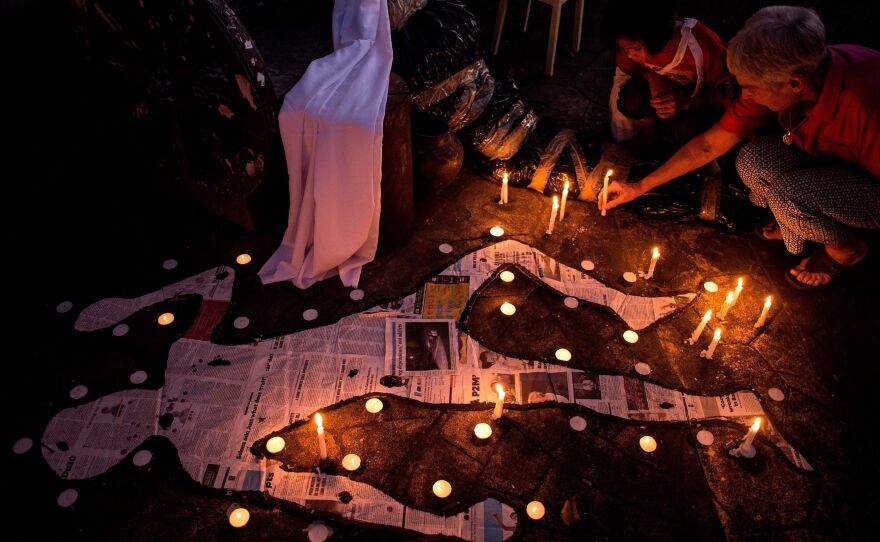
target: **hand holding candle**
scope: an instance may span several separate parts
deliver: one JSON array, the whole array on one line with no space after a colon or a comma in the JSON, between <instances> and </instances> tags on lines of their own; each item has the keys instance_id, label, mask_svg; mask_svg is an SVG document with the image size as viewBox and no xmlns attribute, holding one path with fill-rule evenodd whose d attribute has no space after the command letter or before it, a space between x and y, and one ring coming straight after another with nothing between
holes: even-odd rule
<instances>
[{"instance_id":1,"label":"hand holding candle","mask_svg":"<svg viewBox=\"0 0 880 542\"><path fill-rule=\"evenodd\" d=\"M564 188L562 192L562 197L560 209L559 214L559 221L561 222L564 218L567 200L569 191L570 183L567 179L567 175L564 185Z\"/></svg>"},{"instance_id":2,"label":"hand holding candle","mask_svg":"<svg viewBox=\"0 0 880 542\"><path fill-rule=\"evenodd\" d=\"M603 187L602 192L600 197L601 205L601 215L606 217L606 210L608 193L608 189L609 179L613 172L610 168L606 173L603 182Z\"/></svg>"},{"instance_id":3,"label":"hand holding candle","mask_svg":"<svg viewBox=\"0 0 880 542\"><path fill-rule=\"evenodd\" d=\"M498 419L503 416L503 411L505 395L505 391L503 387L500 383L496 383L495 388L498 394L498 398L495 405L492 416L492 419Z\"/></svg>"},{"instance_id":4,"label":"hand holding candle","mask_svg":"<svg viewBox=\"0 0 880 542\"><path fill-rule=\"evenodd\" d=\"M559 207L558 198L557 196L553 196L553 201L550 219L548 228L546 232L548 234L552 234L553 232L554 225Z\"/></svg>"},{"instance_id":5,"label":"hand holding candle","mask_svg":"<svg viewBox=\"0 0 880 542\"><path fill-rule=\"evenodd\" d=\"M685 341L689 344L695 344L699 338L708 322L711 319L712 313L711 309L706 311L706 312L692 334L690 338Z\"/></svg>"},{"instance_id":6,"label":"hand holding candle","mask_svg":"<svg viewBox=\"0 0 880 542\"><path fill-rule=\"evenodd\" d=\"M760 328L764 326L771 306L772 300L772 296L768 296L765 301L762 311L758 319L754 325L754 328Z\"/></svg>"},{"instance_id":7,"label":"hand holding candle","mask_svg":"<svg viewBox=\"0 0 880 542\"><path fill-rule=\"evenodd\" d=\"M323 460L327 459L327 450L324 431L323 425L323 421L320 413L315 413L315 421L317 426L317 430L319 446L320 459Z\"/></svg>"},{"instance_id":8,"label":"hand holding candle","mask_svg":"<svg viewBox=\"0 0 880 542\"><path fill-rule=\"evenodd\" d=\"M708 348L701 352L700 356L711 360L713 355L721 336L721 328L716 328L713 338Z\"/></svg>"}]
</instances>

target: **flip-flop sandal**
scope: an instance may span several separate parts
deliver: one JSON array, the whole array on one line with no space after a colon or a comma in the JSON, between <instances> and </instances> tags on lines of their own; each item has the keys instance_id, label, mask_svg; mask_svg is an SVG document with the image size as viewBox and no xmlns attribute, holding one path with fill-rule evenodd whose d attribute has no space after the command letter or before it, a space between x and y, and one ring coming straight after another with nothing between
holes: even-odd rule
<instances>
[{"instance_id":1,"label":"flip-flop sandal","mask_svg":"<svg viewBox=\"0 0 880 542\"><path fill-rule=\"evenodd\" d=\"M807 259L802 270L806 272L827 274L831 279L827 282L819 285L809 285L798 280L796 276L791 274L790 270L785 271L785 276L788 282L796 289L809 292L822 290L827 288L839 280L840 276L853 267L859 264L864 258L855 264L848 266L841 265L830 257L824 248L820 248Z\"/></svg>"},{"instance_id":2,"label":"flip-flop sandal","mask_svg":"<svg viewBox=\"0 0 880 542\"><path fill-rule=\"evenodd\" d=\"M778 222L772 218L769 220L756 224L754 230L755 235L761 239L767 241L781 241L782 237L766 237L769 232L775 234L780 232L780 228Z\"/></svg>"}]
</instances>

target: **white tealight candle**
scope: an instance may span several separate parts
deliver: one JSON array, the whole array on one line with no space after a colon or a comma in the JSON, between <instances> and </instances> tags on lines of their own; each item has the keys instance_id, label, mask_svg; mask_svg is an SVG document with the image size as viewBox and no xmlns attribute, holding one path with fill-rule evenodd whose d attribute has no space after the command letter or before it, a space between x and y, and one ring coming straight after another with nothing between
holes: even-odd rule
<instances>
[{"instance_id":1,"label":"white tealight candle","mask_svg":"<svg viewBox=\"0 0 880 542\"><path fill-rule=\"evenodd\" d=\"M721 336L721 328L716 328L713 338L709 345L707 349L702 351L699 355L707 359L712 359L713 355Z\"/></svg>"},{"instance_id":2,"label":"white tealight candle","mask_svg":"<svg viewBox=\"0 0 880 542\"><path fill-rule=\"evenodd\" d=\"M504 235L505 231L502 227L498 226L495 226L490 229L490 234L494 237L500 237Z\"/></svg>"},{"instance_id":3,"label":"white tealight candle","mask_svg":"<svg viewBox=\"0 0 880 542\"><path fill-rule=\"evenodd\" d=\"M569 188L570 184L566 177L565 183L564 184L564 188L562 192L562 197L559 215L559 220L560 222L564 219L566 204L569 192Z\"/></svg>"},{"instance_id":4,"label":"white tealight candle","mask_svg":"<svg viewBox=\"0 0 880 542\"><path fill-rule=\"evenodd\" d=\"M731 306L736 303L743 289L743 278L739 277L737 282L737 286L735 287L733 300L731 304Z\"/></svg>"},{"instance_id":5,"label":"white tealight candle","mask_svg":"<svg viewBox=\"0 0 880 542\"><path fill-rule=\"evenodd\" d=\"M603 183L603 187L601 195L601 215L606 217L606 212L608 189L609 179L613 172L610 168L606 173Z\"/></svg>"},{"instance_id":6,"label":"white tealight candle","mask_svg":"<svg viewBox=\"0 0 880 542\"><path fill-rule=\"evenodd\" d=\"M355 471L359 469L361 465L361 459L358 455L354 454L347 454L342 461L342 466L348 471Z\"/></svg>"},{"instance_id":7,"label":"white tealight candle","mask_svg":"<svg viewBox=\"0 0 880 542\"><path fill-rule=\"evenodd\" d=\"M500 279L505 282L508 283L512 282L515 278L515 274L513 272L509 271L502 271L499 275Z\"/></svg>"},{"instance_id":8,"label":"white tealight candle","mask_svg":"<svg viewBox=\"0 0 880 542\"><path fill-rule=\"evenodd\" d=\"M652 278L656 267L657 262L660 256L658 248L654 246L653 250L652 255L651 261L650 259L649 269L647 273L644 278L647 280Z\"/></svg>"},{"instance_id":9,"label":"white tealight candle","mask_svg":"<svg viewBox=\"0 0 880 542\"><path fill-rule=\"evenodd\" d=\"M545 513L545 508L543 504L539 501L532 501L527 504L526 510L529 518L536 520L538 520L544 517Z\"/></svg>"},{"instance_id":10,"label":"white tealight candle","mask_svg":"<svg viewBox=\"0 0 880 542\"><path fill-rule=\"evenodd\" d=\"M482 439L480 440L489 438L492 434L492 429L490 425L486 423L479 423L474 427L474 432L477 438Z\"/></svg>"},{"instance_id":11,"label":"white tealight candle","mask_svg":"<svg viewBox=\"0 0 880 542\"><path fill-rule=\"evenodd\" d=\"M171 324L175 318L173 313L167 312L169 313L164 313L159 316L157 320L159 324L163 326Z\"/></svg>"},{"instance_id":12,"label":"white tealight candle","mask_svg":"<svg viewBox=\"0 0 880 542\"><path fill-rule=\"evenodd\" d=\"M645 452L650 453L654 452L657 448L657 443L655 439L649 435L645 435L640 438L639 443L641 449Z\"/></svg>"},{"instance_id":13,"label":"white tealight candle","mask_svg":"<svg viewBox=\"0 0 880 542\"><path fill-rule=\"evenodd\" d=\"M432 490L435 495L440 498L444 498L448 497L451 493L452 489L451 485L448 481L440 479L436 481L433 485Z\"/></svg>"},{"instance_id":14,"label":"white tealight candle","mask_svg":"<svg viewBox=\"0 0 880 542\"><path fill-rule=\"evenodd\" d=\"M768 296L765 301L762 311L758 319L754 325L754 328L760 328L764 326L771 306L772 301L772 297Z\"/></svg>"},{"instance_id":15,"label":"white tealight candle","mask_svg":"<svg viewBox=\"0 0 880 542\"><path fill-rule=\"evenodd\" d=\"M725 319L728 312L732 306L734 298L734 291L729 291L726 297L723 305L721 310L720 310L717 318L721 320Z\"/></svg>"},{"instance_id":16,"label":"white tealight candle","mask_svg":"<svg viewBox=\"0 0 880 542\"><path fill-rule=\"evenodd\" d=\"M706 291L712 293L717 292L719 288L717 284L716 283L711 281L706 281L703 286Z\"/></svg>"},{"instance_id":17,"label":"white tealight candle","mask_svg":"<svg viewBox=\"0 0 880 542\"><path fill-rule=\"evenodd\" d=\"M371 413L375 414L381 411L385 407L381 399L375 398L371 398L366 401L365 406L366 410Z\"/></svg>"},{"instance_id":18,"label":"white tealight candle","mask_svg":"<svg viewBox=\"0 0 880 542\"><path fill-rule=\"evenodd\" d=\"M317 430L319 446L320 459L323 460L327 459L327 450L322 417L319 413L315 413L315 421L317 426Z\"/></svg>"},{"instance_id":19,"label":"white tealight candle","mask_svg":"<svg viewBox=\"0 0 880 542\"><path fill-rule=\"evenodd\" d=\"M239 254L236 258L236 262L241 265L245 265L251 262L252 259L250 255L246 253L241 253L243 254Z\"/></svg>"},{"instance_id":20,"label":"white tealight candle","mask_svg":"<svg viewBox=\"0 0 880 542\"><path fill-rule=\"evenodd\" d=\"M553 200L550 219L547 231L545 232L548 234L552 234L557 214L559 208L558 197L553 195Z\"/></svg>"},{"instance_id":21,"label":"white tealight candle","mask_svg":"<svg viewBox=\"0 0 880 542\"><path fill-rule=\"evenodd\" d=\"M516 307L511 303L504 301L500 307L500 311L507 316L512 316L516 311Z\"/></svg>"},{"instance_id":22,"label":"white tealight candle","mask_svg":"<svg viewBox=\"0 0 880 542\"><path fill-rule=\"evenodd\" d=\"M694 344L698 339L702 333L709 320L711 319L712 313L711 309L706 311L706 312L690 337L686 342L689 344Z\"/></svg>"},{"instance_id":23,"label":"white tealight candle","mask_svg":"<svg viewBox=\"0 0 880 542\"><path fill-rule=\"evenodd\" d=\"M569 350L564 348L556 349L555 355L556 359L563 362L567 362L572 359L572 355Z\"/></svg>"},{"instance_id":24,"label":"white tealight candle","mask_svg":"<svg viewBox=\"0 0 880 542\"><path fill-rule=\"evenodd\" d=\"M270 453L277 453L281 451L285 446L285 441L281 436L273 437L266 442L266 450Z\"/></svg>"},{"instance_id":25,"label":"white tealight candle","mask_svg":"<svg viewBox=\"0 0 880 542\"><path fill-rule=\"evenodd\" d=\"M503 174L501 190L501 194L499 204L508 204L508 192L509 176L507 172L504 172Z\"/></svg>"},{"instance_id":26,"label":"white tealight candle","mask_svg":"<svg viewBox=\"0 0 880 542\"><path fill-rule=\"evenodd\" d=\"M503 416L504 401L506 393L503 387L500 383L496 383L495 388L498 395L491 419L498 419Z\"/></svg>"},{"instance_id":27,"label":"white tealight candle","mask_svg":"<svg viewBox=\"0 0 880 542\"><path fill-rule=\"evenodd\" d=\"M228 520L231 526L236 528L240 528L244 526L248 523L250 516L249 512L246 508L237 507L229 512L228 516Z\"/></svg>"},{"instance_id":28,"label":"white tealight candle","mask_svg":"<svg viewBox=\"0 0 880 542\"><path fill-rule=\"evenodd\" d=\"M623 337L625 341L631 344L635 344L639 339L638 333L632 330L628 330L623 333Z\"/></svg>"}]
</instances>

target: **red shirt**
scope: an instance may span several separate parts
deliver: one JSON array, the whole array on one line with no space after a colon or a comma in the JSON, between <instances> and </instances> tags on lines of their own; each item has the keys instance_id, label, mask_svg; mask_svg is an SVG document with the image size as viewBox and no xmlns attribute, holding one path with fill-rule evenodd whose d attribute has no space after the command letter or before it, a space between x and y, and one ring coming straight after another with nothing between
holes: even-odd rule
<instances>
[{"instance_id":1,"label":"red shirt","mask_svg":"<svg viewBox=\"0 0 880 542\"><path fill-rule=\"evenodd\" d=\"M714 89L719 83L729 77L725 59L726 51L726 45L713 31L698 21L692 31L703 53L703 69L704 85ZM616 64L621 70L630 75L641 75L650 70L657 71L662 69L673 60L681 39L680 28L676 28L673 36L659 53L649 56L644 66L629 59L623 51L618 51L616 58ZM688 49L679 64L663 76L676 84L683 85L695 83L697 79L696 63L692 53Z\"/></svg>"},{"instance_id":2,"label":"red shirt","mask_svg":"<svg viewBox=\"0 0 880 542\"><path fill-rule=\"evenodd\" d=\"M836 157L858 164L874 177L880 178L880 52L856 45L829 46L830 62L825 80L817 102L804 112L806 117L801 125L792 131L793 142L799 147L812 155L824 155ZM719 122L721 127L729 132L746 133L763 124L773 115L771 110L741 96L726 112ZM789 128L782 120L786 118L781 111L778 118L785 129Z\"/></svg>"}]
</instances>

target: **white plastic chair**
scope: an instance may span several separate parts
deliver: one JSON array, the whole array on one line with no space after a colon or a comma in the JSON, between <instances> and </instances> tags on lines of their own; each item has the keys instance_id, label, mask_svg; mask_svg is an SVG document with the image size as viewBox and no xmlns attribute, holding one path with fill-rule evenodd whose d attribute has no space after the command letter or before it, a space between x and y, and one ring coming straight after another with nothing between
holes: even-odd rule
<instances>
[{"instance_id":1,"label":"white plastic chair","mask_svg":"<svg viewBox=\"0 0 880 542\"><path fill-rule=\"evenodd\" d=\"M562 6L568 0L538 0L549 5L552 10L551 15L549 36L545 66L545 75L553 76ZM500 0L496 16L496 21L492 41L492 54L497 55L500 46L501 36L509 0ZM584 0L575 0L575 12L572 37L572 48L574 52L579 52L581 43L582 22L584 11ZM523 28L523 32L527 31L532 1L528 0Z\"/></svg>"}]
</instances>

